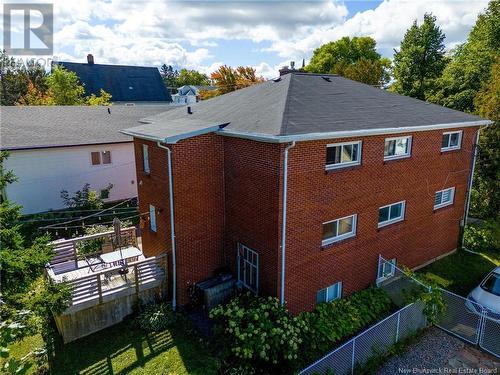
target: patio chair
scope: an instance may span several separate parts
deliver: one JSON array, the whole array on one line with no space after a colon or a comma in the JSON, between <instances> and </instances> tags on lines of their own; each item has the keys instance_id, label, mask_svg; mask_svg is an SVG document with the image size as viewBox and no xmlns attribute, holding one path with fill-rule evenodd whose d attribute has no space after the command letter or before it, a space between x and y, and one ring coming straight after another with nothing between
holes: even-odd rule
<instances>
[{"instance_id":1,"label":"patio chair","mask_svg":"<svg viewBox=\"0 0 500 375\"><path fill-rule=\"evenodd\" d=\"M89 267L90 270L94 272L100 269L104 269L106 268L106 264L98 257L86 257L84 258Z\"/></svg>"}]
</instances>

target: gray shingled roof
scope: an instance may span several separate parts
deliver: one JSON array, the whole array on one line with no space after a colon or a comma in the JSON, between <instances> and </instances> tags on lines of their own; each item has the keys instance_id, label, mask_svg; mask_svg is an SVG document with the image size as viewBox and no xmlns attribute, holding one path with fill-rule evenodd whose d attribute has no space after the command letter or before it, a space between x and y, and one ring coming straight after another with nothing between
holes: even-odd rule
<instances>
[{"instance_id":1,"label":"gray shingled roof","mask_svg":"<svg viewBox=\"0 0 500 375\"><path fill-rule=\"evenodd\" d=\"M280 80L269 81L191 105L193 114L187 114L185 106L147 118L148 124L125 130L126 133L134 136L169 141L171 136L177 139L181 136L182 128L179 124L184 124L191 135L196 127L200 133L209 131L215 127L228 124L220 133L244 136L248 135L288 139L301 135L349 132L372 130L399 129L437 125L478 122L483 118L396 94L334 75L323 75L294 72L281 77ZM176 123L175 129L169 125Z\"/></svg>"},{"instance_id":2,"label":"gray shingled roof","mask_svg":"<svg viewBox=\"0 0 500 375\"><path fill-rule=\"evenodd\" d=\"M111 111L109 115L107 107L97 106L8 106L0 107L1 126L0 139L1 149L27 149L76 145L127 142L133 141L130 137L119 132L123 128L138 125L140 119L174 108L172 106L156 104L158 105L147 105L125 106L118 105L109 107Z\"/></svg>"}]
</instances>

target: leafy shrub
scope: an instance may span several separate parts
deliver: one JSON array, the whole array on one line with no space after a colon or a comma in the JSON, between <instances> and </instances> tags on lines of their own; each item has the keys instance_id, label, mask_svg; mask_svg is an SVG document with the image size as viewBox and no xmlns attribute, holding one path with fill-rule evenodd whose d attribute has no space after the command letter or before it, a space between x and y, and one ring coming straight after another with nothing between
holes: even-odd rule
<instances>
[{"instance_id":1,"label":"leafy shrub","mask_svg":"<svg viewBox=\"0 0 500 375\"><path fill-rule=\"evenodd\" d=\"M464 244L466 248L479 252L486 251L500 251L500 223L494 220L488 220L481 224L473 225L467 225L464 234Z\"/></svg>"},{"instance_id":2,"label":"leafy shrub","mask_svg":"<svg viewBox=\"0 0 500 375\"><path fill-rule=\"evenodd\" d=\"M224 349L222 355L225 362L231 369L231 373L247 374L252 373L289 373L297 359L299 347L302 341L302 335L307 329L305 322L297 318L291 317L285 307L281 306L277 298L271 297L259 297L248 293L236 297L227 304L216 307L211 311L210 316L216 320L215 330L216 336Z\"/></svg>"},{"instance_id":3,"label":"leafy shrub","mask_svg":"<svg viewBox=\"0 0 500 375\"><path fill-rule=\"evenodd\" d=\"M304 342L301 349L302 364L306 364L318 358L322 355L331 350L342 340L348 338L368 325L377 321L385 317L394 306L388 294L382 289L374 287L369 288L355 293L348 297L331 302L318 304L313 311L301 313L298 318L309 328L304 335Z\"/></svg>"},{"instance_id":4,"label":"leafy shrub","mask_svg":"<svg viewBox=\"0 0 500 375\"><path fill-rule=\"evenodd\" d=\"M177 317L175 313L172 309L170 304L164 303L159 303L157 304L150 304L145 306L143 310L138 317L138 322L141 328L149 332L155 332L163 330L176 323Z\"/></svg>"}]
</instances>

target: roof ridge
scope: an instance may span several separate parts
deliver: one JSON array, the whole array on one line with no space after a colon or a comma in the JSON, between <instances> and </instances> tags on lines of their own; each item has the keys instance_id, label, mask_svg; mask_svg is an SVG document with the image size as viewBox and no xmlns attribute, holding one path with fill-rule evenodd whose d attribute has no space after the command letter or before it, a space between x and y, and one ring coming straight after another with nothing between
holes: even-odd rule
<instances>
[{"instance_id":1,"label":"roof ridge","mask_svg":"<svg viewBox=\"0 0 500 375\"><path fill-rule=\"evenodd\" d=\"M288 126L288 109L290 101L289 99L292 83L293 76L291 73L289 76L288 90L287 88L284 108L283 109L283 113L281 125L280 130L280 135L285 134L286 134L286 130Z\"/></svg>"}]
</instances>

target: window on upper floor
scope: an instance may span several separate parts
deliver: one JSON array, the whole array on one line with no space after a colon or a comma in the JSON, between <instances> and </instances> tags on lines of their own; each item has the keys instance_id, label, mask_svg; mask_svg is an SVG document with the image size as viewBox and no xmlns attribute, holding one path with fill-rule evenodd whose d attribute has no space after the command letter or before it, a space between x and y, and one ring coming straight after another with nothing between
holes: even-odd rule
<instances>
[{"instance_id":1,"label":"window on upper floor","mask_svg":"<svg viewBox=\"0 0 500 375\"><path fill-rule=\"evenodd\" d=\"M156 211L155 206L154 206L150 204L149 207L150 225L150 230L154 232L158 231L157 230L156 219Z\"/></svg>"},{"instance_id":2,"label":"window on upper floor","mask_svg":"<svg viewBox=\"0 0 500 375\"><path fill-rule=\"evenodd\" d=\"M360 165L361 161L361 141L357 141L355 142L348 142L335 144L331 144L327 146L326 160L326 170L340 168L358 165Z\"/></svg>"},{"instance_id":3,"label":"window on upper floor","mask_svg":"<svg viewBox=\"0 0 500 375\"><path fill-rule=\"evenodd\" d=\"M438 209L453 204L455 188L451 187L443 190L437 191L435 194L434 209Z\"/></svg>"},{"instance_id":4,"label":"window on upper floor","mask_svg":"<svg viewBox=\"0 0 500 375\"><path fill-rule=\"evenodd\" d=\"M357 215L355 214L349 216L337 219L324 223L323 224L323 230L322 245L327 245L347 238L354 237L356 233Z\"/></svg>"},{"instance_id":5,"label":"window on upper floor","mask_svg":"<svg viewBox=\"0 0 500 375\"><path fill-rule=\"evenodd\" d=\"M411 154L411 144L412 136L404 136L403 137L387 138L385 139L384 156L384 160L388 160L409 157Z\"/></svg>"},{"instance_id":6,"label":"window on upper floor","mask_svg":"<svg viewBox=\"0 0 500 375\"><path fill-rule=\"evenodd\" d=\"M339 299L342 297L342 282L338 282L326 288L324 288L318 291L317 294L316 302L318 303L329 302L334 300Z\"/></svg>"},{"instance_id":7,"label":"window on upper floor","mask_svg":"<svg viewBox=\"0 0 500 375\"><path fill-rule=\"evenodd\" d=\"M142 148L143 154L143 172L147 174L151 173L150 172L149 152L149 148L148 145L143 144Z\"/></svg>"},{"instance_id":8,"label":"window on upper floor","mask_svg":"<svg viewBox=\"0 0 500 375\"><path fill-rule=\"evenodd\" d=\"M441 152L442 151L447 151L459 149L461 148L461 145L462 131L454 131L452 132L447 132L443 133L442 138Z\"/></svg>"},{"instance_id":9,"label":"window on upper floor","mask_svg":"<svg viewBox=\"0 0 500 375\"><path fill-rule=\"evenodd\" d=\"M379 228L397 222L404 220L405 210L405 200L400 202L395 203L385 206L379 208L379 213L378 226Z\"/></svg>"},{"instance_id":10,"label":"window on upper floor","mask_svg":"<svg viewBox=\"0 0 500 375\"><path fill-rule=\"evenodd\" d=\"M93 151L95 152L91 152L91 163L92 165L111 164L111 151Z\"/></svg>"}]
</instances>

